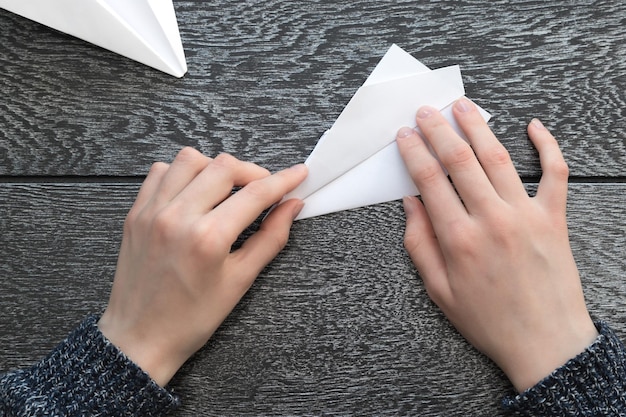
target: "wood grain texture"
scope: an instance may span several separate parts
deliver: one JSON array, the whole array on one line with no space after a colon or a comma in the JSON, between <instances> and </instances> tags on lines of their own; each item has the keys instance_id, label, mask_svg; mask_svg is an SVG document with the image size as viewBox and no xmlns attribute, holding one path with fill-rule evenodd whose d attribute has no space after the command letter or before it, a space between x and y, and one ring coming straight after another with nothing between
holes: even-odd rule
<instances>
[{"instance_id":1,"label":"wood grain texture","mask_svg":"<svg viewBox=\"0 0 626 417\"><path fill-rule=\"evenodd\" d=\"M171 383L183 397L183 408L174 416L255 415L453 415L498 416L500 398L510 392L510 386L500 371L459 336L428 298L402 246L404 219L399 201L296 222L287 248L265 271L209 343L188 362ZM30 184L0 184L0 372L28 365L44 355L86 315L104 310L114 269L123 220L138 188L136 184ZM569 219L572 245L580 269L590 310L595 316L608 320L622 337L626 337L626 292L624 248L626 244L626 184L571 184L570 189Z\"/></svg>"},{"instance_id":2,"label":"wood grain texture","mask_svg":"<svg viewBox=\"0 0 626 417\"><path fill-rule=\"evenodd\" d=\"M626 256L626 112L626 3L618 1L440 1L436 2L355 0L350 2L244 1L174 1L189 68L187 76L178 79L0 10L0 372L29 365L44 355L88 313L99 313L105 308L114 271L124 217L134 199L141 178L154 160L170 160L182 146L191 145L211 155L225 151L275 170L306 159L322 131L328 128L391 44L396 43L432 68L460 63L468 95L495 115L491 126L510 152L521 174L532 182L539 174L538 157L526 137L525 125L531 117L540 116L559 139L572 173L569 216L572 244L592 314L608 320L624 339L626 335ZM393 202L301 221L294 226L289 245L267 269L209 343L187 363L171 383L183 397L183 406L175 416L254 415L449 415L500 416L499 400L512 389L501 372L460 337L429 299L402 246L404 219L400 203Z\"/></svg>"},{"instance_id":3,"label":"wood grain texture","mask_svg":"<svg viewBox=\"0 0 626 417\"><path fill-rule=\"evenodd\" d=\"M209 154L228 152L275 169L304 160L323 131L328 128L392 42L398 44L433 68L460 63L469 95L494 114L493 127L513 155L523 175L538 175L537 157L525 136L525 125L531 117L541 116L560 139L574 176L622 177L626 158L626 118L624 114L626 78L626 3L617 1L448 1L433 2L360 0L348 2L239 1L176 1L175 5L190 72L182 79L176 79L68 36L0 10L0 176L26 176L143 175L154 160L170 160L182 145L192 145Z\"/></svg>"}]
</instances>

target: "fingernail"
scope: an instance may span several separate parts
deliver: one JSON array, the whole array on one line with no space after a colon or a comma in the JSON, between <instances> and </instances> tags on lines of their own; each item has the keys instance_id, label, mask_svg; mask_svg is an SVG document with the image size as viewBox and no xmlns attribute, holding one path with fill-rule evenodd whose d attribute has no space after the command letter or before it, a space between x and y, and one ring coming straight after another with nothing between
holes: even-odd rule
<instances>
[{"instance_id":1,"label":"fingernail","mask_svg":"<svg viewBox=\"0 0 626 417\"><path fill-rule=\"evenodd\" d=\"M431 116L433 113L435 109L429 106L423 106L418 110L417 115L417 117L421 119L427 118Z\"/></svg>"},{"instance_id":2,"label":"fingernail","mask_svg":"<svg viewBox=\"0 0 626 417\"><path fill-rule=\"evenodd\" d=\"M409 196L404 196L402 200L403 200L403 207L406 214L407 215L411 215L415 210L415 200L414 202L415 197Z\"/></svg>"},{"instance_id":3,"label":"fingernail","mask_svg":"<svg viewBox=\"0 0 626 417\"><path fill-rule=\"evenodd\" d=\"M297 172L309 170L305 164L301 163L299 164L297 164L290 167L289 169Z\"/></svg>"},{"instance_id":4,"label":"fingernail","mask_svg":"<svg viewBox=\"0 0 626 417\"><path fill-rule=\"evenodd\" d=\"M408 127L403 127L398 131L397 136L397 138L404 138L412 135L416 132L412 129Z\"/></svg>"},{"instance_id":5,"label":"fingernail","mask_svg":"<svg viewBox=\"0 0 626 417\"><path fill-rule=\"evenodd\" d=\"M461 97L461 98L457 100L455 104L455 108L460 112L466 112L470 111L473 107L473 103L465 97Z\"/></svg>"},{"instance_id":6,"label":"fingernail","mask_svg":"<svg viewBox=\"0 0 626 417\"><path fill-rule=\"evenodd\" d=\"M292 219L294 219L294 221L303 208L305 203L301 200L298 200L297 204L295 204L293 209L292 212Z\"/></svg>"},{"instance_id":7,"label":"fingernail","mask_svg":"<svg viewBox=\"0 0 626 417\"><path fill-rule=\"evenodd\" d=\"M540 129L545 129L545 127L539 119L535 118L531 120L531 124L537 128Z\"/></svg>"}]
</instances>

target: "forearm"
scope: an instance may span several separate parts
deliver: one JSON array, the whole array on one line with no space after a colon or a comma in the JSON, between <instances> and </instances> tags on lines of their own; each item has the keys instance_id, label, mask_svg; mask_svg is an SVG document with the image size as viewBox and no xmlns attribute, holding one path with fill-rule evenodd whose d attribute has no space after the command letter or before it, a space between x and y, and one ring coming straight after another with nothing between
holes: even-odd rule
<instances>
[{"instance_id":1,"label":"forearm","mask_svg":"<svg viewBox=\"0 0 626 417\"><path fill-rule=\"evenodd\" d=\"M168 391L160 387L144 372L104 337L97 327L97 318L90 316L45 358L30 368L13 372L0 376L0 414L9 416L30 415L69 415L132 416L162 416L177 407L179 400Z\"/></svg>"},{"instance_id":2,"label":"forearm","mask_svg":"<svg viewBox=\"0 0 626 417\"><path fill-rule=\"evenodd\" d=\"M514 397L508 397L503 400L503 404L506 409L517 412L522 415L545 416L598 416L614 416L626 414L626 351L623 344L612 330L605 323L599 322L596 325L600 334L594 343L581 353L531 388Z\"/></svg>"}]
</instances>

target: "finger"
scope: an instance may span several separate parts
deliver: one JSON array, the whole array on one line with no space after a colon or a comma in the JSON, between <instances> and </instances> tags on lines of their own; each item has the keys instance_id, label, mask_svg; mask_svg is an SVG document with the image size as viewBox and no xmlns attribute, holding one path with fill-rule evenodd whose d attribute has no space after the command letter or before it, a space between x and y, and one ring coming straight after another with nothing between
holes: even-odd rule
<instances>
[{"instance_id":1,"label":"finger","mask_svg":"<svg viewBox=\"0 0 626 417\"><path fill-rule=\"evenodd\" d=\"M424 282L429 295L437 305L442 305L450 296L450 289L447 277L447 270L446 263L430 220L424 207L416 197L406 197L402 200L406 217L406 226L404 240L405 247Z\"/></svg>"},{"instance_id":2,"label":"finger","mask_svg":"<svg viewBox=\"0 0 626 417\"><path fill-rule=\"evenodd\" d=\"M209 163L212 159L204 155L192 148L186 147L179 152L170 166L166 176L163 178L159 187L155 194L155 199L161 202L166 202L170 201L184 189Z\"/></svg>"},{"instance_id":3,"label":"finger","mask_svg":"<svg viewBox=\"0 0 626 417\"><path fill-rule=\"evenodd\" d=\"M463 97L453 105L453 112L456 120L468 139L481 165L489 180L500 197L508 202L528 197L526 191L506 149L498 140L472 102Z\"/></svg>"},{"instance_id":4,"label":"finger","mask_svg":"<svg viewBox=\"0 0 626 417\"><path fill-rule=\"evenodd\" d=\"M231 254L231 258L234 266L242 267L251 273L252 278L251 281L261 272L263 268L273 260L284 247L288 240L293 221L299 213L304 204L302 200L294 199L290 199L276 207L261 224L259 230L245 241L241 248Z\"/></svg>"},{"instance_id":5,"label":"finger","mask_svg":"<svg viewBox=\"0 0 626 417\"><path fill-rule=\"evenodd\" d=\"M528 127L528 133L531 140L539 153L541 166L543 173L538 187L536 198L544 202L550 208L558 212L564 212L566 208L569 169L555 138L544 126L538 119L533 119Z\"/></svg>"},{"instance_id":6,"label":"finger","mask_svg":"<svg viewBox=\"0 0 626 417\"><path fill-rule=\"evenodd\" d=\"M212 209L230 195L234 186L244 186L253 181L267 177L271 174L265 169L253 163L241 161L228 154L220 154L205 167L179 194L176 198L187 212L205 213Z\"/></svg>"},{"instance_id":7,"label":"finger","mask_svg":"<svg viewBox=\"0 0 626 417\"><path fill-rule=\"evenodd\" d=\"M446 223L451 220L465 218L467 213L441 166L431 153L427 145L413 129L406 127L399 130L396 140L400 153L407 168L421 195L429 215L433 223L437 227Z\"/></svg>"},{"instance_id":8,"label":"finger","mask_svg":"<svg viewBox=\"0 0 626 417\"><path fill-rule=\"evenodd\" d=\"M160 185L169 168L168 164L161 162L156 162L151 167L149 172L141 186L132 209L142 210L152 197Z\"/></svg>"},{"instance_id":9,"label":"finger","mask_svg":"<svg viewBox=\"0 0 626 417\"><path fill-rule=\"evenodd\" d=\"M307 167L303 164L299 164L259 180L252 181L216 207L209 214L213 222L219 222L221 230L225 238L234 242L241 232L255 220L266 209L278 201L286 194L303 181L307 174Z\"/></svg>"},{"instance_id":10,"label":"finger","mask_svg":"<svg viewBox=\"0 0 626 417\"><path fill-rule=\"evenodd\" d=\"M425 138L431 145L435 153L443 165L447 169L456 189L464 203L470 213L477 212L491 208L494 201L498 196L469 144L458 135L443 116L434 108L425 106L419 109L416 117L417 123Z\"/></svg>"}]
</instances>

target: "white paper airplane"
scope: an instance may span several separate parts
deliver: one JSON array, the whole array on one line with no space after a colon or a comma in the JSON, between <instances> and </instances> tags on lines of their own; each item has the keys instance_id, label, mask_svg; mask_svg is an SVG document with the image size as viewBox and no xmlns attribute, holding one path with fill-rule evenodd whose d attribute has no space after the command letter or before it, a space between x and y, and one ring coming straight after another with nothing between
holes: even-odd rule
<instances>
[{"instance_id":1,"label":"white paper airplane","mask_svg":"<svg viewBox=\"0 0 626 417\"><path fill-rule=\"evenodd\" d=\"M407 195L418 195L417 190L400 156L395 140L396 131L403 126L415 126L415 115L418 108L424 104L438 108L459 134L464 137L453 117L451 105L465 94L459 67L453 66L432 71L396 45L392 45L363 85L355 94L331 128L323 135L305 163L309 169L309 175L303 183L285 197L303 199L305 204L297 219L302 219L338 211L395 200ZM491 117L488 113L479 108L486 121Z\"/></svg>"},{"instance_id":2,"label":"white paper airplane","mask_svg":"<svg viewBox=\"0 0 626 417\"><path fill-rule=\"evenodd\" d=\"M0 0L0 7L12 12L60 31L84 40L177 77L181 77L188 71L172 0Z\"/></svg>"}]
</instances>

